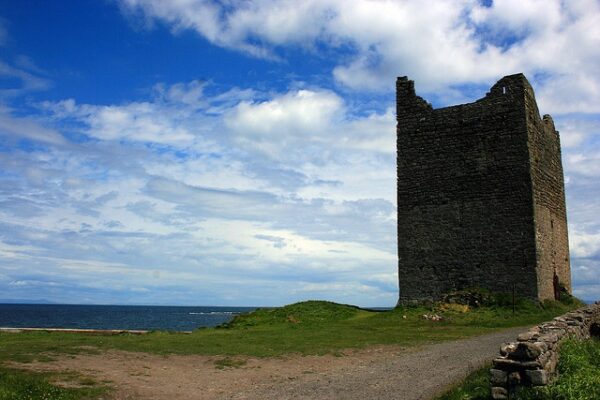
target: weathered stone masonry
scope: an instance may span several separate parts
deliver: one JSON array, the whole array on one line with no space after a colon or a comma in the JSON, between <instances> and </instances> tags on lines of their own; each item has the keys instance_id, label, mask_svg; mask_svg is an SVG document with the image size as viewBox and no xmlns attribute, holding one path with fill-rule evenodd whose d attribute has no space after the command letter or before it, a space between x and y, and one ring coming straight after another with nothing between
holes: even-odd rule
<instances>
[{"instance_id":1,"label":"weathered stone masonry","mask_svg":"<svg viewBox=\"0 0 600 400\"><path fill-rule=\"evenodd\" d=\"M558 287L571 288L566 213L559 136L550 117L540 118L532 88L522 73L504 77L493 86L485 97L470 104L434 109L424 100L416 95L413 82L404 77L397 79L397 119L398 239L400 302L436 300L445 292L480 286L497 292L512 292L514 286L518 296L542 300L555 297Z\"/></svg>"},{"instance_id":2,"label":"weathered stone masonry","mask_svg":"<svg viewBox=\"0 0 600 400\"><path fill-rule=\"evenodd\" d=\"M491 395L494 400L503 400L510 398L510 393L516 391L519 386L527 385L540 386L548 384L555 377L561 342L567 338L587 339L591 336L600 336L600 303L592 305L556 318L549 322L541 324L518 336L517 341L503 344L500 349L500 354L493 362L493 367L490 372Z\"/></svg>"}]
</instances>

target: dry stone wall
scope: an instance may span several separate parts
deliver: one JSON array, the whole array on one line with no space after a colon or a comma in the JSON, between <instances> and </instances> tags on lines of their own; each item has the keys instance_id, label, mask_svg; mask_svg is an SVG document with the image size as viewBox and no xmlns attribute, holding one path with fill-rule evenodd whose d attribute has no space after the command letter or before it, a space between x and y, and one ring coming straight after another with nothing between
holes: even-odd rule
<instances>
[{"instance_id":1,"label":"dry stone wall","mask_svg":"<svg viewBox=\"0 0 600 400\"><path fill-rule=\"evenodd\" d=\"M547 385L555 377L561 342L567 338L589 339L591 335L600 336L600 301L596 304L574 311L532 328L528 331L520 334L514 342L506 343L501 346L499 356L493 360L493 367L490 371L491 397L495 400L509 399L509 395L522 385L540 386Z\"/></svg>"}]
</instances>

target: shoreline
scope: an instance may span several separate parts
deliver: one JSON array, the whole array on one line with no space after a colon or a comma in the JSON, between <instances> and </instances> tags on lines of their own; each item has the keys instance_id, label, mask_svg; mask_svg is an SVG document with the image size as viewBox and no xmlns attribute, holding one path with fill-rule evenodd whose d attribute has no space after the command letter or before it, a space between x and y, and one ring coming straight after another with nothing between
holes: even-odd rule
<instances>
[{"instance_id":1,"label":"shoreline","mask_svg":"<svg viewBox=\"0 0 600 400\"><path fill-rule=\"evenodd\" d=\"M88 329L66 328L28 328L6 327L0 327L0 333L21 333L28 332L69 333L87 334L98 335L116 335L123 334L144 335L153 331L147 330L137 330L115 329ZM173 331L174 333L187 334L191 334L193 331Z\"/></svg>"}]
</instances>

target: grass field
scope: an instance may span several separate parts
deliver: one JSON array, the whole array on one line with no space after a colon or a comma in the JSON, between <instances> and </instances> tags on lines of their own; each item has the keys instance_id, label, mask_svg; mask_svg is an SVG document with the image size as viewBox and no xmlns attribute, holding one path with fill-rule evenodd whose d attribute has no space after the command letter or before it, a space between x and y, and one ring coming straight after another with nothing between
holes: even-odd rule
<instances>
[{"instance_id":1,"label":"grass field","mask_svg":"<svg viewBox=\"0 0 600 400\"><path fill-rule=\"evenodd\" d=\"M459 306L439 306L434 308L414 307L399 308L385 312L368 311L356 307L320 301L309 301L273 309L261 309L249 314L238 316L230 323L218 328L199 329L188 335L165 332L155 332L145 335L94 336L81 334L34 332L16 334L0 333L0 360L24 362L50 360L60 354L95 353L110 349L167 354L183 354L273 356L289 353L312 354L336 353L343 349L364 347L369 345L394 344L406 346L461 338L490 332L503 328L535 324L563 313L574 307L574 303L565 304L557 302L546 303L543 307L527 301L519 301L513 316L512 308L501 305L494 305L468 310ZM11 398L46 398L42 397L2 397L7 390L21 387L16 383L21 381L22 388L49 386L49 377L22 373L0 367L0 400ZM62 399L93 397L91 393L72 392L66 389L66 393L47 398ZM441 321L425 320L422 315L434 313L443 316Z\"/></svg>"}]
</instances>

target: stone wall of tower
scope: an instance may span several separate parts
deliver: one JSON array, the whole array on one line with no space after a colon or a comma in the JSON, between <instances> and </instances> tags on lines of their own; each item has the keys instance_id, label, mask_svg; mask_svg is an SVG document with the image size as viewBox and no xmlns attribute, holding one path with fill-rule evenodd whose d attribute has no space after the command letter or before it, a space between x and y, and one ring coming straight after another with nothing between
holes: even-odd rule
<instances>
[{"instance_id":1,"label":"stone wall of tower","mask_svg":"<svg viewBox=\"0 0 600 400\"><path fill-rule=\"evenodd\" d=\"M534 219L536 231L538 299L549 299L554 298L557 284L571 292L571 282L567 225L563 172L561 158L560 139L551 117L547 115L541 118L537 107L533 90L528 84L525 89L525 100L533 193Z\"/></svg>"},{"instance_id":2,"label":"stone wall of tower","mask_svg":"<svg viewBox=\"0 0 600 400\"><path fill-rule=\"evenodd\" d=\"M495 84L485 97L473 103L439 109L434 109L415 93L413 82L403 78L397 80L398 232L400 302L439 298L442 293L473 287L481 287L500 292L511 292L514 286L518 295L531 298L547 298L548 271L552 269L551 286L555 269L564 286L570 287L566 233L566 222L558 137L548 119L540 120L531 88L522 74L505 77ZM559 258L568 262L557 263Z\"/></svg>"}]
</instances>

